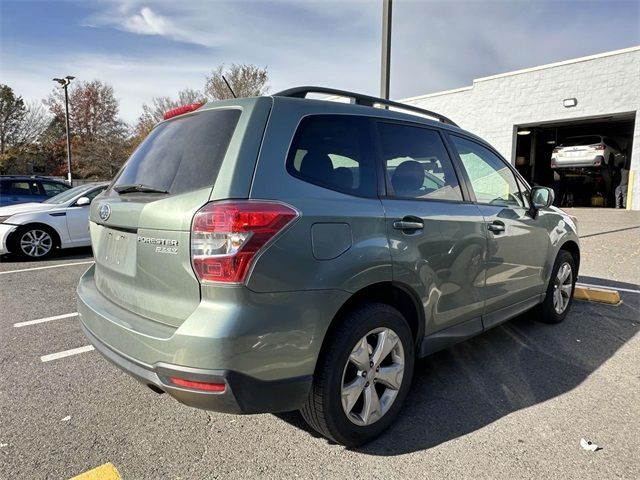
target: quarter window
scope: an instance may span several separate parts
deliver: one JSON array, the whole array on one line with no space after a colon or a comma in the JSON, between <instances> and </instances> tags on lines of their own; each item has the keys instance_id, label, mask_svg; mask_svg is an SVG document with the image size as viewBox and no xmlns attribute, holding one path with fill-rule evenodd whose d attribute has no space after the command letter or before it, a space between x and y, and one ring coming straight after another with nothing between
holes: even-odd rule
<instances>
[{"instance_id":1,"label":"quarter window","mask_svg":"<svg viewBox=\"0 0 640 480\"><path fill-rule=\"evenodd\" d=\"M390 196L402 198L413 198L435 200L463 201L458 181L453 166L438 132L430 129L406 125L390 123L379 123L378 128L388 188Z\"/></svg>"},{"instance_id":2,"label":"quarter window","mask_svg":"<svg viewBox=\"0 0 640 480\"><path fill-rule=\"evenodd\" d=\"M318 115L305 117L300 123L287 158L287 169L293 175L303 180L326 188L360 196L376 196L376 177L373 156L370 149L368 119L350 115Z\"/></svg>"},{"instance_id":3,"label":"quarter window","mask_svg":"<svg viewBox=\"0 0 640 480\"><path fill-rule=\"evenodd\" d=\"M502 159L485 147L468 139L452 135L451 138L469 178L478 203L525 207L525 203L519 189L514 174Z\"/></svg>"}]
</instances>

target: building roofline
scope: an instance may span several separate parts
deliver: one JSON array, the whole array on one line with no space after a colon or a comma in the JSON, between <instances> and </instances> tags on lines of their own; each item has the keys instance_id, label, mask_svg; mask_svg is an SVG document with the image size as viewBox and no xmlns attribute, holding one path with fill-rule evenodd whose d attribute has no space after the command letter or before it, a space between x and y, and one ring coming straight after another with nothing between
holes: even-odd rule
<instances>
[{"instance_id":1,"label":"building roofline","mask_svg":"<svg viewBox=\"0 0 640 480\"><path fill-rule=\"evenodd\" d=\"M629 53L636 51L640 51L640 45L622 49L595 54L547 64L503 73L490 76L482 77L473 80L472 85L464 87L411 97L400 101L405 102L415 101L426 98L455 93L472 89L474 84L485 81L532 72L588 61L611 56Z\"/></svg>"}]
</instances>

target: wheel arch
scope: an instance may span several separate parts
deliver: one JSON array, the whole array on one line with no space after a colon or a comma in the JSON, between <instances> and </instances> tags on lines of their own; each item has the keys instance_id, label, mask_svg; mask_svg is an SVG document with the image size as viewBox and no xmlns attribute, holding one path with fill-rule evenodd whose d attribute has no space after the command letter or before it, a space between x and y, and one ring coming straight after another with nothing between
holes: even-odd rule
<instances>
[{"instance_id":1,"label":"wheel arch","mask_svg":"<svg viewBox=\"0 0 640 480\"><path fill-rule=\"evenodd\" d=\"M31 228L39 228L47 231L52 234L53 244L53 248L61 248L62 245L60 233L52 226L48 224L41 222L29 222L19 226L8 236L7 240L7 244L14 248L15 243L17 240L19 234L24 231Z\"/></svg>"},{"instance_id":2,"label":"wheel arch","mask_svg":"<svg viewBox=\"0 0 640 480\"><path fill-rule=\"evenodd\" d=\"M562 244L559 250L564 250L569 252L573 257L576 264L576 276L579 271L580 261L580 250L578 244L572 240L568 240Z\"/></svg>"},{"instance_id":3,"label":"wheel arch","mask_svg":"<svg viewBox=\"0 0 640 480\"><path fill-rule=\"evenodd\" d=\"M418 347L424 333L424 310L417 294L409 286L396 282L386 281L372 284L364 287L351 295L342 305L333 317L325 334L320 351L324 350L333 332L347 313L358 306L370 302L387 304L396 309L402 314L408 323L414 339L414 346Z\"/></svg>"}]
</instances>

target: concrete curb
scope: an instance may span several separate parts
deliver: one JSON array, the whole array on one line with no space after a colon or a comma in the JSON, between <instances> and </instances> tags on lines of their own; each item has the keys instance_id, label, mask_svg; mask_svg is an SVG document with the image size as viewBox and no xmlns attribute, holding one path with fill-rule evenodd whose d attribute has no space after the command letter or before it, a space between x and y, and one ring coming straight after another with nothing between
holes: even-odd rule
<instances>
[{"instance_id":1,"label":"concrete curb","mask_svg":"<svg viewBox=\"0 0 640 480\"><path fill-rule=\"evenodd\" d=\"M616 305L622 303L619 292L615 290L601 288L581 286L576 284L574 292L574 298L578 300L588 301Z\"/></svg>"}]
</instances>

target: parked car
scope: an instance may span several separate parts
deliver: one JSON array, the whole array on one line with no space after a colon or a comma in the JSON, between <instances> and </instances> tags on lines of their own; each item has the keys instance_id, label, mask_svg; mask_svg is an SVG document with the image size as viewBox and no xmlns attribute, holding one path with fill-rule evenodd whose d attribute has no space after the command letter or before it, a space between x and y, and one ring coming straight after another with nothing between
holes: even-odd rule
<instances>
[{"instance_id":1,"label":"parked car","mask_svg":"<svg viewBox=\"0 0 640 480\"><path fill-rule=\"evenodd\" d=\"M555 169L585 167L601 167L610 170L617 166L625 163L625 157L620 147L614 139L600 135L588 135L584 136L579 136L569 137L553 150L551 161L551 168Z\"/></svg>"},{"instance_id":2,"label":"parked car","mask_svg":"<svg viewBox=\"0 0 640 480\"><path fill-rule=\"evenodd\" d=\"M229 100L189 106L166 115L127 162L112 184L91 206L90 227L95 261L78 283L78 308L82 329L98 352L156 392L165 392L189 406L237 414L299 410L309 424L327 438L346 445L362 444L382 433L397 416L409 390L416 359L481 333L533 307L541 322L560 323L568 314L581 258L575 220L552 205L553 191L543 187L531 187L490 145L439 114L382 99L317 87L301 87L270 96ZM311 92L351 97L351 104L303 98ZM405 112L371 107L377 102Z\"/></svg>"},{"instance_id":3,"label":"parked car","mask_svg":"<svg viewBox=\"0 0 640 480\"><path fill-rule=\"evenodd\" d=\"M56 248L65 248L86 246L90 245L90 240L88 227L89 207L92 200L108 186L107 182L81 185L67 190L41 203L26 203L10 206L0 207L0 254L11 252L15 254L35 259L47 258Z\"/></svg>"},{"instance_id":4,"label":"parked car","mask_svg":"<svg viewBox=\"0 0 640 480\"><path fill-rule=\"evenodd\" d=\"M4 206L30 202L42 202L71 188L67 183L56 180L33 176L2 176L0 179L0 206Z\"/></svg>"}]
</instances>

